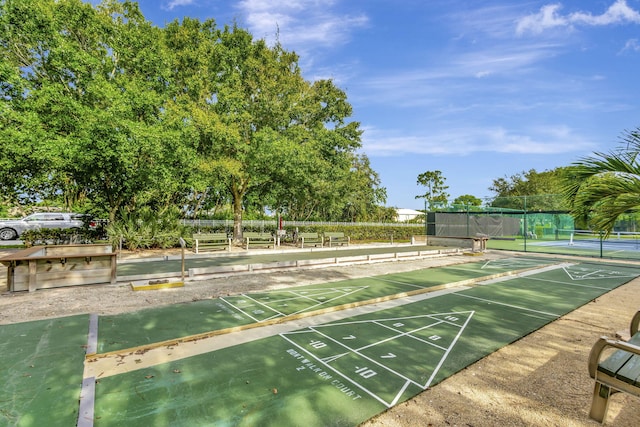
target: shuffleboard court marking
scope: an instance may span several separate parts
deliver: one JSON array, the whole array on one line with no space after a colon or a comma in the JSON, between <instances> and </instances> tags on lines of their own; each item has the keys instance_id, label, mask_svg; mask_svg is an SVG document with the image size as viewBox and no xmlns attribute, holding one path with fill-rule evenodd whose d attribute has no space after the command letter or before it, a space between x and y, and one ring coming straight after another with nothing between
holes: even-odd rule
<instances>
[{"instance_id":1,"label":"shuffleboard court marking","mask_svg":"<svg viewBox=\"0 0 640 427\"><path fill-rule=\"evenodd\" d=\"M322 323L323 315L335 315L342 311L341 318L346 318L353 309L361 313L380 310L389 307L401 305L465 289L490 278L486 276L460 282L454 282L445 284L363 301L352 302L334 307L328 307L317 310L299 310L296 315L280 316L267 321L257 322L175 338L129 348L93 355L87 359L92 374L97 377L109 376L166 362L168 360L176 360L229 346L231 342L241 343L278 333L268 331L277 328L284 322L284 330L292 330L289 325L306 323L308 318L313 317L310 324ZM219 311L227 311L235 318L243 319L241 312L230 306L228 302L218 299ZM493 277L513 276L513 271L496 273ZM135 356L135 365L128 363ZM268 294L282 293L281 289ZM316 291L325 291L325 288L317 288ZM343 288L352 290L353 286ZM367 289L364 287L355 289ZM238 299L244 296L238 295Z\"/></svg>"},{"instance_id":2,"label":"shuffleboard court marking","mask_svg":"<svg viewBox=\"0 0 640 427\"><path fill-rule=\"evenodd\" d=\"M470 321L476 311L453 312L401 317L392 317L354 321L338 322L322 325L311 326L306 329L279 334L282 338L289 342L293 347L286 352L299 359L303 356L299 370L311 365L307 358L311 358L342 378L357 386L360 390L388 407L396 405L408 387L414 385L424 390L429 387ZM357 336L353 330L356 325L366 325L368 330L375 329L379 332L373 335L384 337L370 342L366 338ZM418 368L409 355L397 352L397 348L412 348L412 353L425 355ZM429 376L424 380L425 370Z\"/></svg>"},{"instance_id":3,"label":"shuffleboard court marking","mask_svg":"<svg viewBox=\"0 0 640 427\"><path fill-rule=\"evenodd\" d=\"M231 302L223 297L219 297L221 301L227 304L232 308L243 314L251 319L257 323L263 322L267 320L284 316L285 314L268 306L257 301L251 297L247 294L243 294L241 298L235 304ZM255 316L266 313L260 309L255 309L251 311L245 310L248 308L255 307L255 305L260 305L265 308L275 313L274 315L261 319ZM239 307L237 304L245 304L248 299L256 304L251 304L245 305L244 309Z\"/></svg>"},{"instance_id":4,"label":"shuffleboard court marking","mask_svg":"<svg viewBox=\"0 0 640 427\"><path fill-rule=\"evenodd\" d=\"M311 289L303 291L287 290L282 290L259 294L243 294L233 297L221 297L220 299L234 309L243 314L249 317L256 322L264 322L275 318L295 315L306 312L315 310L319 307L327 305L346 296L360 292L369 288L369 286L350 286L342 288L338 287L328 288ZM261 319L257 318L256 315L265 314L254 311L246 310L254 305L245 305L246 300L250 300L276 313L272 316ZM291 313L285 313L273 307L279 305L280 307L287 306L291 303L300 303L300 301L308 301L311 303L303 308ZM275 295L281 294L289 296L278 298L271 298ZM262 302L253 297L263 298ZM265 296L269 298L268 302L264 301ZM335 295L329 299L329 295Z\"/></svg>"},{"instance_id":5,"label":"shuffleboard court marking","mask_svg":"<svg viewBox=\"0 0 640 427\"><path fill-rule=\"evenodd\" d=\"M578 283L578 282L590 280L635 278L637 275L631 272L599 268L592 268L574 263L563 263L561 264L553 265L523 272L517 274L516 277L527 277L531 280L535 281L562 284L563 285L608 291L612 288L605 286L597 286ZM535 276L541 273L555 270L562 269L570 281L566 281L554 279L547 279ZM501 282L511 280L513 277L503 277L481 282L482 285Z\"/></svg>"},{"instance_id":6,"label":"shuffleboard court marking","mask_svg":"<svg viewBox=\"0 0 640 427\"><path fill-rule=\"evenodd\" d=\"M505 259L492 260L488 260L483 264L482 269L505 268L524 268L540 266L540 264L546 262L539 259L525 258L503 258Z\"/></svg>"},{"instance_id":7,"label":"shuffleboard court marking","mask_svg":"<svg viewBox=\"0 0 640 427\"><path fill-rule=\"evenodd\" d=\"M559 314L541 311L528 308L511 304L504 303L502 302L474 296L466 294L456 293L451 294L453 295L476 300L486 302L486 303L500 305L528 312L536 313L554 318L560 317Z\"/></svg>"},{"instance_id":8,"label":"shuffleboard court marking","mask_svg":"<svg viewBox=\"0 0 640 427\"><path fill-rule=\"evenodd\" d=\"M623 278L633 278L638 275L630 272L626 272L618 270L614 270L599 268L589 268L585 266L572 266L565 268L565 271L572 280L578 280L599 279L606 278L604 279Z\"/></svg>"},{"instance_id":9,"label":"shuffleboard court marking","mask_svg":"<svg viewBox=\"0 0 640 427\"><path fill-rule=\"evenodd\" d=\"M279 323L268 324L259 328L232 328L234 331L225 331L221 334L206 334L201 337L188 337L195 339L179 342L173 340L148 346L121 350L105 354L99 354L92 358L88 358L85 364L85 378L91 376L98 379L133 371L218 350L286 332L297 330L321 323L333 322L356 315L372 313L448 294L466 288L462 287L454 289L444 289L437 291L409 296L401 299L386 300L378 303L353 307L338 311L332 311Z\"/></svg>"},{"instance_id":10,"label":"shuffleboard court marking","mask_svg":"<svg viewBox=\"0 0 640 427\"><path fill-rule=\"evenodd\" d=\"M607 287L598 286L594 286L583 284L574 283L566 282L558 280L545 279L534 277L529 278L534 281L550 283L554 283L564 285L578 287L582 288L602 290L607 291L611 290L611 288Z\"/></svg>"},{"instance_id":11,"label":"shuffleboard court marking","mask_svg":"<svg viewBox=\"0 0 640 427\"><path fill-rule=\"evenodd\" d=\"M513 278L517 278L528 277L536 275L540 273L556 270L564 267L570 264L556 264L554 265L545 266L538 268L536 268L520 272L514 275L510 276L505 276L479 282L477 284L484 285L512 280Z\"/></svg>"}]
</instances>

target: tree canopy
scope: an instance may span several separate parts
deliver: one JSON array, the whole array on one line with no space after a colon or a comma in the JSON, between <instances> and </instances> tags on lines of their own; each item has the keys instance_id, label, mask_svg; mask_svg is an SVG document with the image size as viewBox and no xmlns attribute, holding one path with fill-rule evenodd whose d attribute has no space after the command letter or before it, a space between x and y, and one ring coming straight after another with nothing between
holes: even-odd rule
<instances>
[{"instance_id":1,"label":"tree canopy","mask_svg":"<svg viewBox=\"0 0 640 427\"><path fill-rule=\"evenodd\" d=\"M236 237L240 235L243 213L277 212L295 219L356 220L379 216L387 195L365 154L359 153L361 132L359 123L348 120L353 111L345 93L330 80L305 81L296 55L278 44L270 46L236 25L220 27L212 20L183 19L158 28L145 19L135 2L106 0L95 7L80 0L4 0L0 7L0 188L15 204L52 199L71 209L107 215L111 219L144 207L159 211L177 206L187 215L196 216L215 207L232 206Z\"/></svg>"},{"instance_id":2,"label":"tree canopy","mask_svg":"<svg viewBox=\"0 0 640 427\"><path fill-rule=\"evenodd\" d=\"M445 185L446 180L443 176L441 171L437 170L433 171L427 171L418 175L417 180L417 184L425 187L425 194L415 196L416 199L421 198L425 199L425 203L427 203L429 209L431 209L437 205L446 205L449 195L446 191L449 187Z\"/></svg>"},{"instance_id":3,"label":"tree canopy","mask_svg":"<svg viewBox=\"0 0 640 427\"><path fill-rule=\"evenodd\" d=\"M533 169L507 177L495 179L489 190L496 194L490 203L490 207L495 207L522 210L537 211L556 211L567 210L567 206L562 196L563 174L563 168L558 168L540 173Z\"/></svg>"},{"instance_id":4,"label":"tree canopy","mask_svg":"<svg viewBox=\"0 0 640 427\"><path fill-rule=\"evenodd\" d=\"M466 194L458 197L453 201L453 205L460 205L468 207L478 207L482 205L482 200L472 195Z\"/></svg>"}]
</instances>

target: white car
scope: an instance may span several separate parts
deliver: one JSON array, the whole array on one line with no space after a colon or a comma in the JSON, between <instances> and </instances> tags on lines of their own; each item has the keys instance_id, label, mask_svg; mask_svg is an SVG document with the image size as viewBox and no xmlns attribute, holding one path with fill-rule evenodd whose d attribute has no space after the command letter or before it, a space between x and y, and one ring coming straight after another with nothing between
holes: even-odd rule
<instances>
[{"instance_id":1,"label":"white car","mask_svg":"<svg viewBox=\"0 0 640 427\"><path fill-rule=\"evenodd\" d=\"M44 212L46 213L35 213L27 216L21 219L9 220L0 220L0 240L14 240L20 237L24 231L45 228L82 228L86 219L91 219L87 215L71 213Z\"/></svg>"}]
</instances>

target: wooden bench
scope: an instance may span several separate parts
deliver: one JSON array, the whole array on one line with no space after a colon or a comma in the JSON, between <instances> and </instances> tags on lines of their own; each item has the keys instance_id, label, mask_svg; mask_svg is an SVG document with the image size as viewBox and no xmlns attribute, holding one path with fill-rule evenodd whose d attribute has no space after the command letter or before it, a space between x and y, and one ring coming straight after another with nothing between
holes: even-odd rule
<instances>
[{"instance_id":1,"label":"wooden bench","mask_svg":"<svg viewBox=\"0 0 640 427\"><path fill-rule=\"evenodd\" d=\"M230 252L231 248L231 238L228 237L226 233L195 233L193 237L195 252L197 254L202 250L209 250L207 249L217 250L221 249L224 250L228 249Z\"/></svg>"},{"instance_id":2,"label":"wooden bench","mask_svg":"<svg viewBox=\"0 0 640 427\"><path fill-rule=\"evenodd\" d=\"M322 247L323 245L323 237L317 233L311 232L302 232L297 234L297 244L303 249L305 244L309 245L313 245L317 247L318 245Z\"/></svg>"},{"instance_id":3,"label":"wooden bench","mask_svg":"<svg viewBox=\"0 0 640 427\"><path fill-rule=\"evenodd\" d=\"M630 337L628 341L618 340L602 337L594 344L590 353L588 365L590 375L595 381L592 403L589 417L604 424L608 407L609 397L618 392L625 392L640 397L640 334L638 330L640 322L640 310L634 316L630 325Z\"/></svg>"},{"instance_id":4,"label":"wooden bench","mask_svg":"<svg viewBox=\"0 0 640 427\"><path fill-rule=\"evenodd\" d=\"M276 238L269 233L253 232L243 232L243 238L245 249L249 249L252 247L268 247L273 246L274 250L276 247Z\"/></svg>"},{"instance_id":5,"label":"wooden bench","mask_svg":"<svg viewBox=\"0 0 640 427\"><path fill-rule=\"evenodd\" d=\"M327 241L329 247L331 247L338 244L342 245L346 244L349 245L351 239L342 232L325 232L323 234L325 243Z\"/></svg>"}]
</instances>

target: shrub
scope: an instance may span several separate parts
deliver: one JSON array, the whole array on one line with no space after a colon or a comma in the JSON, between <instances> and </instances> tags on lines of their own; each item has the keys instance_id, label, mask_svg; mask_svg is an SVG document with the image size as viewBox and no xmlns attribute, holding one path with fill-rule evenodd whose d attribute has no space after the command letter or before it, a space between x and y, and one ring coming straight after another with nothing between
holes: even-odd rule
<instances>
[{"instance_id":1,"label":"shrub","mask_svg":"<svg viewBox=\"0 0 640 427\"><path fill-rule=\"evenodd\" d=\"M146 208L135 212L121 212L119 219L110 223L106 228L109 241L115 247L119 247L121 243L123 248L130 250L157 248L170 248L179 246L179 238L188 235L188 229L180 223L178 210L168 210L159 213Z\"/></svg>"}]
</instances>

